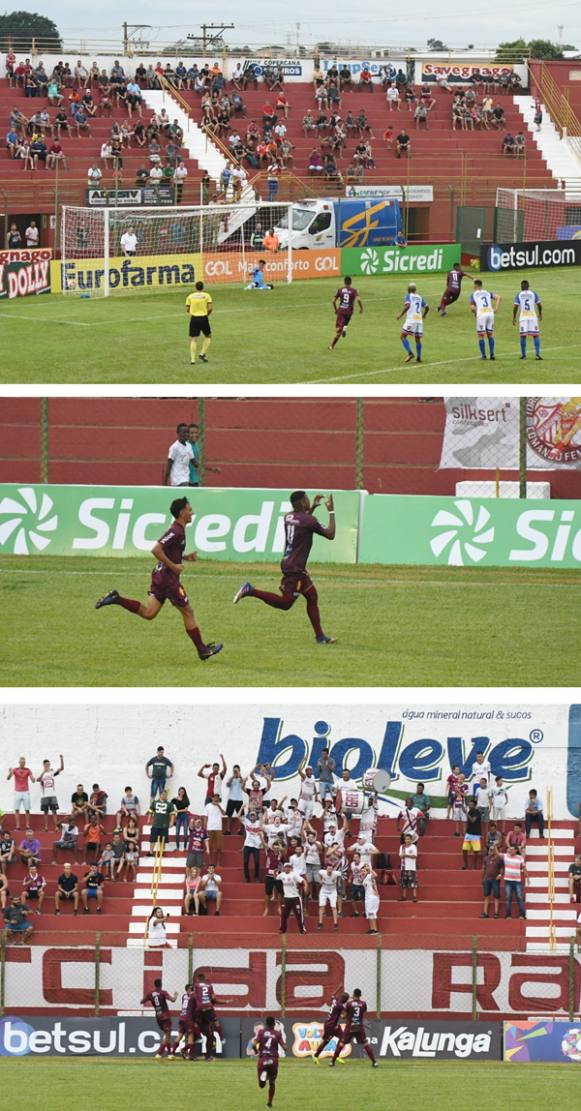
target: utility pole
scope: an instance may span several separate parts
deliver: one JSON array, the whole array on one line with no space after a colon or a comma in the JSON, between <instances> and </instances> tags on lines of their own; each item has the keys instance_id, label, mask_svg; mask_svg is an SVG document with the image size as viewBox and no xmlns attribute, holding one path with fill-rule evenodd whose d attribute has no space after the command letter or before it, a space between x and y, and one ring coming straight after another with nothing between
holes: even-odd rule
<instances>
[{"instance_id":1,"label":"utility pole","mask_svg":"<svg viewBox=\"0 0 581 1111\"><path fill-rule=\"evenodd\" d=\"M217 24L211 23L201 25L202 37L201 42L202 48L202 52L205 53L208 46L218 43L223 37L225 30L236 28L234 24ZM186 39L199 41L199 36L188 34ZM209 32L215 32L210 35Z\"/></svg>"}]
</instances>

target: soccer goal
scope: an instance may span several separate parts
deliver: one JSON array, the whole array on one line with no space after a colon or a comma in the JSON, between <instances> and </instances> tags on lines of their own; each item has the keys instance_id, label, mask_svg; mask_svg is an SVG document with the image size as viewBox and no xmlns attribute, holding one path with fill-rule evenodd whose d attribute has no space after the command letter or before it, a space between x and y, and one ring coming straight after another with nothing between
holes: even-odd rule
<instances>
[{"instance_id":1,"label":"soccer goal","mask_svg":"<svg viewBox=\"0 0 581 1111\"><path fill-rule=\"evenodd\" d=\"M513 242L549 241L557 239L571 239L581 226L581 197L563 189L523 189L498 187L496 195L496 223L495 238L499 243Z\"/></svg>"},{"instance_id":2,"label":"soccer goal","mask_svg":"<svg viewBox=\"0 0 581 1111\"><path fill-rule=\"evenodd\" d=\"M105 207L96 209L63 205L60 236L62 293L86 296L108 296L115 293L136 293L169 291L202 280L209 284L224 283L250 284L253 270L259 260L265 260L264 276L266 283L291 282L293 277L292 250L293 210L290 204L259 202L200 206L134 207Z\"/></svg>"}]
</instances>

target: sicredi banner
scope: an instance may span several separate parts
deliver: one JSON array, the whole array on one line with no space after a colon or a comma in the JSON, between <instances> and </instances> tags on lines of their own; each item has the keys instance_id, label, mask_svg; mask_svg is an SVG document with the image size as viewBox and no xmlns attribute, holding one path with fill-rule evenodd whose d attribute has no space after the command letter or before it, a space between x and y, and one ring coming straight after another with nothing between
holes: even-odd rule
<instances>
[{"instance_id":1,"label":"sicredi banner","mask_svg":"<svg viewBox=\"0 0 581 1111\"><path fill-rule=\"evenodd\" d=\"M502 1034L500 1022L486 1026L479 1022L436 1020L419 1021L387 1021L369 1018L364 1025L370 1043L379 1059L478 1060L502 1060ZM280 1055L303 1059L311 1058L323 1036L323 1021L317 1017L296 1018L295 1016L277 1019L277 1027L285 1036L287 1052ZM241 1025L242 1056L254 1057L252 1042L261 1023L246 1018ZM340 1054L344 1061L364 1055L361 1048L349 1043ZM321 1054L322 1060L329 1060L334 1054L338 1039L333 1037Z\"/></svg>"},{"instance_id":2,"label":"sicredi banner","mask_svg":"<svg viewBox=\"0 0 581 1111\"><path fill-rule=\"evenodd\" d=\"M204 780L194 775L197 767L223 752L228 770L238 763L246 776L260 763L273 768L273 797L298 797L301 783L298 770L310 763L315 773L324 748L328 746L337 777L347 769L359 787L365 772L376 768L390 773L390 787L380 795L380 815L395 817L420 780L430 798L432 820L447 816L447 777L455 764L472 783L474 762L480 751L490 761L492 774L503 778L508 795L507 818L522 820L530 787L534 786L546 805L548 787L552 788L554 818L564 819L578 814L581 773L581 705L470 704L396 703L379 706L353 705L336 706L323 701L313 706L296 704L196 706L194 715L187 705L45 706L5 706L0 721L0 744L6 753L30 752L32 736L35 740L35 751L50 752L56 736L66 765L57 782L59 804L64 805L76 788L79 767L98 767L113 808L123 796L125 784L130 784L143 803L150 787L143 768L159 743L164 743L175 770L171 783L186 785L194 813L200 811L205 799ZM12 810L12 787L4 775L0 780L0 809ZM32 786L32 808L37 811L41 788ZM123 761L119 761L119 736L123 736Z\"/></svg>"},{"instance_id":3,"label":"sicredi banner","mask_svg":"<svg viewBox=\"0 0 581 1111\"><path fill-rule=\"evenodd\" d=\"M581 500L525 500L419 496L373 495L366 498L363 507L363 527L360 540L359 562L366 563L413 564L439 566L526 567L577 568L581 567Z\"/></svg>"},{"instance_id":4,"label":"sicredi banner","mask_svg":"<svg viewBox=\"0 0 581 1111\"><path fill-rule=\"evenodd\" d=\"M152 1018L106 1016L102 1017L56 1018L39 1015L22 1017L10 1014L0 1019L0 1057L46 1056L151 1057L158 1051L162 1036L152 1013ZM225 1018L222 1022L224 1040L216 1034L216 1056L238 1058L240 1054L240 1022L234 1018ZM197 1050L203 1052L205 1048L203 1041Z\"/></svg>"},{"instance_id":5,"label":"sicredi banner","mask_svg":"<svg viewBox=\"0 0 581 1111\"><path fill-rule=\"evenodd\" d=\"M581 1022L573 1023L560 1020L554 1021L544 1019L539 1021L529 1020L504 1021L504 1060L515 1063L556 1062L581 1066Z\"/></svg>"},{"instance_id":6,"label":"sicredi banner","mask_svg":"<svg viewBox=\"0 0 581 1111\"><path fill-rule=\"evenodd\" d=\"M518 399L503 397L445 397L446 420L441 452L440 468L519 469L520 408ZM529 470L581 470L581 398L567 397L532 397L526 399L527 466Z\"/></svg>"},{"instance_id":7,"label":"sicredi banner","mask_svg":"<svg viewBox=\"0 0 581 1111\"><path fill-rule=\"evenodd\" d=\"M266 280L287 278L287 252L283 251L273 255L263 251L247 253L203 253L204 280L211 282L221 281L226 282L251 281L253 269L261 258L265 260L264 274ZM307 250L295 250L292 255L292 274L294 280L301 280L325 277L341 277L341 250L335 249Z\"/></svg>"},{"instance_id":8,"label":"sicredi banner","mask_svg":"<svg viewBox=\"0 0 581 1111\"><path fill-rule=\"evenodd\" d=\"M538 241L522 243L494 244L481 247L480 258L480 267L481 271L501 272L533 268L566 267L575 266L581 264L581 240L569 240L565 246L564 241L554 240L552 241Z\"/></svg>"},{"instance_id":9,"label":"sicredi banner","mask_svg":"<svg viewBox=\"0 0 581 1111\"><path fill-rule=\"evenodd\" d=\"M8 250L0 251L0 298L13 299L51 292L51 269L52 249L31 249L29 250Z\"/></svg>"},{"instance_id":10,"label":"sicredi banner","mask_svg":"<svg viewBox=\"0 0 581 1111\"><path fill-rule=\"evenodd\" d=\"M202 254L171 254L166 255L123 257L112 257L109 261L109 285L112 290L122 289L143 291L163 287L191 287L202 274ZM100 293L104 286L104 262L102 258L73 259L51 262L51 276L53 292L71 291Z\"/></svg>"},{"instance_id":11,"label":"sicredi banner","mask_svg":"<svg viewBox=\"0 0 581 1111\"><path fill-rule=\"evenodd\" d=\"M401 247L396 246L356 248L344 248L342 252L342 268L345 273L356 275L377 276L387 274L399 274L405 279L411 279L426 273L436 273L450 270L461 257L461 246L457 244L445 244Z\"/></svg>"},{"instance_id":12,"label":"sicredi banner","mask_svg":"<svg viewBox=\"0 0 581 1111\"><path fill-rule=\"evenodd\" d=\"M149 552L172 520L169 508L173 499L187 493L195 513L186 533L187 550L195 549L203 557L222 560L255 561L279 561L283 553L285 541L283 517L291 510L288 491L262 489L215 488L186 490L164 487L30 486L0 485L0 554L31 555L137 556ZM311 559L315 562L355 562L361 492L340 491L335 494L336 519L339 524L336 538L331 542L315 536Z\"/></svg>"}]
</instances>

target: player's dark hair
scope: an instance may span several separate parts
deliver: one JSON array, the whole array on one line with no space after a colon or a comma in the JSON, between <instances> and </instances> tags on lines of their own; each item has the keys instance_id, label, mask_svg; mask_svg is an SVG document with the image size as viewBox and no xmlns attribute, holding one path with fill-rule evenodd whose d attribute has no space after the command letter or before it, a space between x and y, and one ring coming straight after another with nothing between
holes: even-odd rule
<instances>
[{"instance_id":1,"label":"player's dark hair","mask_svg":"<svg viewBox=\"0 0 581 1111\"><path fill-rule=\"evenodd\" d=\"M158 978L154 980L154 986L157 988L161 989L162 983L162 979Z\"/></svg>"},{"instance_id":2,"label":"player's dark hair","mask_svg":"<svg viewBox=\"0 0 581 1111\"><path fill-rule=\"evenodd\" d=\"M265 1026L271 1029L274 1029L275 1025L275 1020L274 1016L270 1015L266 1017L265 1022Z\"/></svg>"},{"instance_id":3,"label":"player's dark hair","mask_svg":"<svg viewBox=\"0 0 581 1111\"><path fill-rule=\"evenodd\" d=\"M266 264L266 260L262 259L259 259L258 262L259 262L259 266L265 266Z\"/></svg>"},{"instance_id":4,"label":"player's dark hair","mask_svg":"<svg viewBox=\"0 0 581 1111\"><path fill-rule=\"evenodd\" d=\"M188 991L190 989L191 985L190 983L186 983L184 990Z\"/></svg>"},{"instance_id":5,"label":"player's dark hair","mask_svg":"<svg viewBox=\"0 0 581 1111\"><path fill-rule=\"evenodd\" d=\"M521 283L521 289L528 289L529 287L529 282L526 280L522 280Z\"/></svg>"},{"instance_id":6,"label":"player's dark hair","mask_svg":"<svg viewBox=\"0 0 581 1111\"><path fill-rule=\"evenodd\" d=\"M199 425L197 423L193 422L188 425L188 430L193 429L191 428L199 429Z\"/></svg>"},{"instance_id":7,"label":"player's dark hair","mask_svg":"<svg viewBox=\"0 0 581 1111\"><path fill-rule=\"evenodd\" d=\"M205 979L205 974L201 971L197 973L197 977L198 981L204 981Z\"/></svg>"},{"instance_id":8,"label":"player's dark hair","mask_svg":"<svg viewBox=\"0 0 581 1111\"><path fill-rule=\"evenodd\" d=\"M173 500L170 506L170 511L173 518L177 519L182 511L184 510L189 503L187 497L183 497Z\"/></svg>"},{"instance_id":9,"label":"player's dark hair","mask_svg":"<svg viewBox=\"0 0 581 1111\"><path fill-rule=\"evenodd\" d=\"M361 989L355 989L353 992L353 996L356 998L360 998L362 994Z\"/></svg>"},{"instance_id":10,"label":"player's dark hair","mask_svg":"<svg viewBox=\"0 0 581 1111\"><path fill-rule=\"evenodd\" d=\"M196 290L200 291L204 289L204 283L201 281L195 282L195 286Z\"/></svg>"},{"instance_id":11,"label":"player's dark hair","mask_svg":"<svg viewBox=\"0 0 581 1111\"><path fill-rule=\"evenodd\" d=\"M454 268L462 266L460 262L456 262L453 264Z\"/></svg>"},{"instance_id":12,"label":"player's dark hair","mask_svg":"<svg viewBox=\"0 0 581 1111\"><path fill-rule=\"evenodd\" d=\"M340 1002L345 1002L349 999L349 995L347 992L343 992L341 996L340 997Z\"/></svg>"},{"instance_id":13,"label":"player's dark hair","mask_svg":"<svg viewBox=\"0 0 581 1111\"><path fill-rule=\"evenodd\" d=\"M344 284L349 287L352 283L352 278L349 276L345 276L344 279Z\"/></svg>"},{"instance_id":14,"label":"player's dark hair","mask_svg":"<svg viewBox=\"0 0 581 1111\"><path fill-rule=\"evenodd\" d=\"M302 501L306 496L306 491L294 491L290 496L290 502L294 509L297 509Z\"/></svg>"},{"instance_id":15,"label":"player's dark hair","mask_svg":"<svg viewBox=\"0 0 581 1111\"><path fill-rule=\"evenodd\" d=\"M482 287L482 281L479 279L475 279L474 284L474 285L478 287Z\"/></svg>"},{"instance_id":16,"label":"player's dark hair","mask_svg":"<svg viewBox=\"0 0 581 1111\"><path fill-rule=\"evenodd\" d=\"M189 425L185 422L179 422L177 426L176 427L176 432L179 433L180 429L184 428L187 429Z\"/></svg>"}]
</instances>

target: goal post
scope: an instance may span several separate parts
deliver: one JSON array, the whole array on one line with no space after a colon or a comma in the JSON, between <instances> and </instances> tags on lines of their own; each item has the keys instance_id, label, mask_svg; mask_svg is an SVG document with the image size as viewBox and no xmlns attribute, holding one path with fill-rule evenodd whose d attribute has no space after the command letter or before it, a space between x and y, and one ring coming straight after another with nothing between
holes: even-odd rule
<instances>
[{"instance_id":1,"label":"goal post","mask_svg":"<svg viewBox=\"0 0 581 1111\"><path fill-rule=\"evenodd\" d=\"M517 242L548 241L571 238L581 225L581 189L535 189L498 187L496 193L495 239L499 242Z\"/></svg>"},{"instance_id":2,"label":"goal post","mask_svg":"<svg viewBox=\"0 0 581 1111\"><path fill-rule=\"evenodd\" d=\"M252 272L259 260L265 260L264 275L266 283L292 282L293 278L293 254L292 250L293 206L287 203L244 202L190 206L129 206L93 208L66 205L62 208L60 230L61 292L88 297L118 294L171 291L203 279L209 284L230 283L246 286L252 282Z\"/></svg>"}]
</instances>

